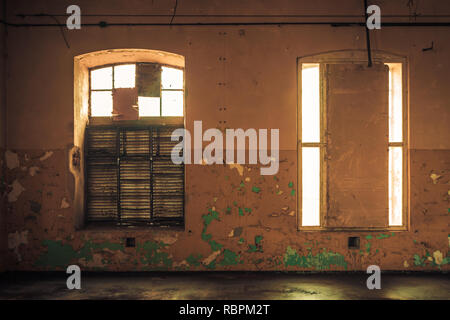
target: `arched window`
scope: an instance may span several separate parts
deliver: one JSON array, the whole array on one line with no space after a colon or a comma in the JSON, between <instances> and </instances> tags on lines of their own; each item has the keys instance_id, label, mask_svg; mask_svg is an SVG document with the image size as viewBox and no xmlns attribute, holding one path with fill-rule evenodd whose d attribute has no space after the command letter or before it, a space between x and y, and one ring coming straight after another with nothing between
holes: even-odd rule
<instances>
[{"instance_id":1,"label":"arched window","mask_svg":"<svg viewBox=\"0 0 450 320\"><path fill-rule=\"evenodd\" d=\"M139 224L152 225L184 225L184 165L174 164L171 160L171 151L176 142L171 142L171 134L173 130L184 127L185 100L184 95L184 58L178 55L160 51L136 49L118 49L91 53L75 58L75 144L80 147L83 161L78 174L75 173L77 187L75 196L79 211L84 211L83 217L79 217L78 226L88 223L104 223L123 226Z\"/></svg>"}]
</instances>

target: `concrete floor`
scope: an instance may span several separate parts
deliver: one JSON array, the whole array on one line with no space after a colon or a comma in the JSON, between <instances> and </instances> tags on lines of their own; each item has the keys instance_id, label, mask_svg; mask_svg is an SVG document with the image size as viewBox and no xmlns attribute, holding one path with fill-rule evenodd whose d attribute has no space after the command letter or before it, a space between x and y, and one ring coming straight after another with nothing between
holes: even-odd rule
<instances>
[{"instance_id":1,"label":"concrete floor","mask_svg":"<svg viewBox=\"0 0 450 320\"><path fill-rule=\"evenodd\" d=\"M66 273L5 273L0 276L0 299L123 299L161 299L165 300L176 299L191 299L195 300L210 299L228 300L265 299L295 300L338 299L429 299L450 300L450 277L446 274L424 274L420 273L404 274L381 274L381 290L368 290L366 286L367 275L363 273L345 274L336 273L318 274L270 273L218 273L92 273L82 274L81 290L68 290L66 286Z\"/></svg>"}]
</instances>

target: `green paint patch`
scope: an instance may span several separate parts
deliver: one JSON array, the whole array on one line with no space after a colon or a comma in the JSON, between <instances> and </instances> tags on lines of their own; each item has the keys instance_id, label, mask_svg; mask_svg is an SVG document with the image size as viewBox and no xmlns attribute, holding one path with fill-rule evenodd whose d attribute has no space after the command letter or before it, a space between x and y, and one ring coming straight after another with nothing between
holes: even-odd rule
<instances>
[{"instance_id":1,"label":"green paint patch","mask_svg":"<svg viewBox=\"0 0 450 320\"><path fill-rule=\"evenodd\" d=\"M371 243L367 243L365 244L366 250L366 252L369 253L371 249Z\"/></svg>"},{"instance_id":2,"label":"green paint patch","mask_svg":"<svg viewBox=\"0 0 450 320\"><path fill-rule=\"evenodd\" d=\"M201 264L200 260L202 259L202 255L200 254L190 254L186 259L187 263L191 266L197 267L201 265Z\"/></svg>"},{"instance_id":3,"label":"green paint patch","mask_svg":"<svg viewBox=\"0 0 450 320\"><path fill-rule=\"evenodd\" d=\"M261 190L261 188L254 186L252 188L252 192L257 193L259 193Z\"/></svg>"},{"instance_id":4,"label":"green paint patch","mask_svg":"<svg viewBox=\"0 0 450 320\"><path fill-rule=\"evenodd\" d=\"M163 252L159 251L170 245L161 242L147 241L141 244L138 244L137 249L137 253L142 255L140 260L144 264L149 265L153 267L157 267L170 268L173 262L171 258L169 258L169 254L167 252Z\"/></svg>"},{"instance_id":5,"label":"green paint patch","mask_svg":"<svg viewBox=\"0 0 450 320\"><path fill-rule=\"evenodd\" d=\"M202 215L202 217L204 225L201 236L202 240L208 242L211 240L212 236L211 234L206 234L207 228L211 222L215 220L219 220L219 214L217 211L210 209L209 208L209 213L205 215Z\"/></svg>"},{"instance_id":6,"label":"green paint patch","mask_svg":"<svg viewBox=\"0 0 450 320\"><path fill-rule=\"evenodd\" d=\"M371 240L373 238L372 235L368 235L365 237L367 240Z\"/></svg>"},{"instance_id":7,"label":"green paint patch","mask_svg":"<svg viewBox=\"0 0 450 320\"><path fill-rule=\"evenodd\" d=\"M252 209L250 208L244 208L245 212L250 213L252 212Z\"/></svg>"},{"instance_id":8,"label":"green paint patch","mask_svg":"<svg viewBox=\"0 0 450 320\"><path fill-rule=\"evenodd\" d=\"M209 263L209 264L205 266L205 268L210 269L212 270L216 268L216 260L213 260L213 261Z\"/></svg>"},{"instance_id":9,"label":"green paint patch","mask_svg":"<svg viewBox=\"0 0 450 320\"><path fill-rule=\"evenodd\" d=\"M257 235L254 240L254 244L250 244L248 247L248 248L247 252L251 253L258 252L263 252L262 247L261 240L262 242L263 236L261 235Z\"/></svg>"},{"instance_id":10,"label":"green paint patch","mask_svg":"<svg viewBox=\"0 0 450 320\"><path fill-rule=\"evenodd\" d=\"M63 244L62 241L43 240L42 244L47 247L47 252L40 256L38 260L35 263L36 266L45 267L43 266L56 267L67 267L73 261L82 258L80 254L74 250L72 246L68 244Z\"/></svg>"},{"instance_id":11,"label":"green paint patch","mask_svg":"<svg viewBox=\"0 0 450 320\"><path fill-rule=\"evenodd\" d=\"M240 262L239 261L240 256L231 250L225 249L223 253L223 258L219 263L220 266L223 266L236 265Z\"/></svg>"},{"instance_id":12,"label":"green paint patch","mask_svg":"<svg viewBox=\"0 0 450 320\"><path fill-rule=\"evenodd\" d=\"M428 250L426 250L426 252L424 256L420 256L417 254L413 255L414 266L418 266L423 267L427 265L428 264L439 269L441 269L442 266L450 263L450 257L443 257L443 254L438 250L433 253L433 255L432 256Z\"/></svg>"},{"instance_id":13,"label":"green paint patch","mask_svg":"<svg viewBox=\"0 0 450 320\"><path fill-rule=\"evenodd\" d=\"M209 213L207 215L203 215L202 217L204 221L204 225L207 226L214 220L219 220L219 213L217 211L210 209L209 208Z\"/></svg>"},{"instance_id":14,"label":"green paint patch","mask_svg":"<svg viewBox=\"0 0 450 320\"><path fill-rule=\"evenodd\" d=\"M380 233L377 237L376 235L376 239L385 239L390 237L392 235L386 234L381 233L381 235Z\"/></svg>"},{"instance_id":15,"label":"green paint patch","mask_svg":"<svg viewBox=\"0 0 450 320\"><path fill-rule=\"evenodd\" d=\"M239 207L238 212L239 210L239 216L244 216L244 212L243 209Z\"/></svg>"},{"instance_id":16,"label":"green paint patch","mask_svg":"<svg viewBox=\"0 0 450 320\"><path fill-rule=\"evenodd\" d=\"M93 258L93 252L97 250L102 250L107 249L115 251L116 250L124 250L123 244L106 242L100 243L94 243L91 241L86 241L84 245L77 251L69 244L65 244L61 241L45 240L41 243L47 248L47 252L41 255L35 263L36 266L45 267L45 266L52 267L66 267L73 261L84 259L90 262Z\"/></svg>"},{"instance_id":17,"label":"green paint patch","mask_svg":"<svg viewBox=\"0 0 450 320\"><path fill-rule=\"evenodd\" d=\"M207 234L204 232L202 232L201 236L202 240L208 242L212 237L212 235L211 234Z\"/></svg>"},{"instance_id":18,"label":"green paint patch","mask_svg":"<svg viewBox=\"0 0 450 320\"><path fill-rule=\"evenodd\" d=\"M230 209L232 208L228 206L226 209L225 213L228 215L231 214L232 209Z\"/></svg>"},{"instance_id":19,"label":"green paint patch","mask_svg":"<svg viewBox=\"0 0 450 320\"><path fill-rule=\"evenodd\" d=\"M344 256L338 253L333 253L335 252L324 250L314 255L310 252L304 256L300 256L295 249L288 246L284 255L283 259L285 267L292 266L300 267L305 268L313 268L316 270L328 270L332 266L336 266L341 267L347 270L347 263Z\"/></svg>"},{"instance_id":20,"label":"green paint patch","mask_svg":"<svg viewBox=\"0 0 450 320\"><path fill-rule=\"evenodd\" d=\"M417 254L416 254L413 256L414 260L414 265L417 266L425 266L425 262L426 258L422 258Z\"/></svg>"},{"instance_id":21,"label":"green paint patch","mask_svg":"<svg viewBox=\"0 0 450 320\"><path fill-rule=\"evenodd\" d=\"M220 250L223 246L222 244L218 243L214 240L210 240L212 241L209 241L209 243L211 247L212 251L216 251Z\"/></svg>"},{"instance_id":22,"label":"green paint patch","mask_svg":"<svg viewBox=\"0 0 450 320\"><path fill-rule=\"evenodd\" d=\"M291 188L292 188L291 192L290 193L291 196L295 196L295 190L294 188L293 190L294 185L293 182L289 182L288 187Z\"/></svg>"},{"instance_id":23,"label":"green paint patch","mask_svg":"<svg viewBox=\"0 0 450 320\"><path fill-rule=\"evenodd\" d=\"M244 243L246 241L242 238L240 238L238 242L240 244Z\"/></svg>"}]
</instances>

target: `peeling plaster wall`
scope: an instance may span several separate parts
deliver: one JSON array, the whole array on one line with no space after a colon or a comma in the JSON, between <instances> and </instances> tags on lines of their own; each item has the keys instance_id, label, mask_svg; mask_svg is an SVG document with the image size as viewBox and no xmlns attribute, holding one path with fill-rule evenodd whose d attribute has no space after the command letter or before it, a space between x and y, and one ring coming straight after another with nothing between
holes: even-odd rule
<instances>
[{"instance_id":1,"label":"peeling plaster wall","mask_svg":"<svg viewBox=\"0 0 450 320\"><path fill-rule=\"evenodd\" d=\"M410 229L406 232L302 232L296 231L297 164L296 135L297 78L296 57L334 50L365 49L365 30L359 27L337 28L327 26L173 27L108 28L86 27L76 31L64 30L71 49L66 46L58 28L8 28L7 119L8 123L7 150L13 164L6 171L7 185L7 206L8 268L12 270L58 270L74 262L84 269L120 271L133 270L365 270L369 264L377 264L384 270L448 270L449 231L450 133L449 81L450 65L450 34L448 28L386 28L372 33L372 48L407 56L409 65L410 151ZM138 48L162 50L182 55L186 58L186 126L192 133L194 120L202 120L204 128L218 127L243 128L280 128L280 172L275 176L260 176L258 166L190 165L186 167L186 229L145 229L123 230L75 229L73 177L69 170L69 153L74 144L73 57L84 53L112 48ZM229 1L212 4L206 0L180 2L177 12L196 13L198 7L207 14L240 13L284 13L288 10L300 14L361 14L360 1L342 1L338 8L334 1ZM78 1L84 13L172 13L172 4L166 1L110 1ZM8 9L8 20L16 23L18 13L64 12L70 1L19 1ZM385 14L409 14L411 9L400 1L379 1ZM420 14L450 12L450 4L428 0ZM361 236L361 249L347 250L348 236ZM136 248L127 248L124 244L124 237L136 237ZM432 51L422 52L432 41L435 47ZM27 22L44 22L27 17Z\"/></svg>"}]
</instances>

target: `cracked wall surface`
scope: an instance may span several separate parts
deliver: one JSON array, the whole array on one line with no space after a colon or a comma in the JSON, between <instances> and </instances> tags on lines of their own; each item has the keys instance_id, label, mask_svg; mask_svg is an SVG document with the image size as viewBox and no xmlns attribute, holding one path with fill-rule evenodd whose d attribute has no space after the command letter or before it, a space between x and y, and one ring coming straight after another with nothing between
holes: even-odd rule
<instances>
[{"instance_id":1,"label":"cracked wall surface","mask_svg":"<svg viewBox=\"0 0 450 320\"><path fill-rule=\"evenodd\" d=\"M408 60L410 133L409 140L410 222L409 231L395 232L330 232L297 232L297 142L296 127L297 105L297 57L329 51L365 48L365 30L357 27L337 28L326 26L183 27L84 28L66 33L70 48L66 47L58 29L8 28L7 143L0 150L5 175L0 188L6 209L2 214L7 228L2 234L4 252L1 261L10 270L63 270L70 264L78 264L84 270L133 271L158 270L221 270L342 271L363 270L374 263L384 270L448 270L450 239L449 221L450 209L450 111L449 100L450 46L448 29L386 28L373 33L373 48L406 56ZM185 228L142 228L130 229L76 228L79 218L74 211L74 177L70 170L69 155L74 145L73 58L78 55L110 48L140 48L162 50L183 55L186 59L186 127L193 133L193 120L203 120L203 128L280 128L280 170L275 176L261 176L258 165L186 165L186 184ZM18 1L13 8L8 8L8 18L13 21L20 12L40 12L41 8L32 1ZM300 12L311 10L309 1L283 1L285 7ZM212 14L239 7L238 2L215 8L202 2L206 11ZM79 1L83 12L103 12L104 8L88 1ZM409 13L399 2L386 4L386 12ZM450 10L450 5L431 0L427 10ZM161 1L156 1L146 9L169 12L170 7ZM360 237L360 249L348 249L347 243L349 236ZM274 5L263 6L255 1L252 10L259 9L275 14ZM338 10L359 14L351 0ZM124 1L111 1L109 12L121 11ZM315 9L319 13L329 13L330 1ZM136 237L136 247L125 247L126 237ZM129 13L138 13L133 7L141 1L127 1ZM431 38L437 48L428 53L421 50L429 45ZM57 1L47 1L50 8Z\"/></svg>"}]
</instances>

